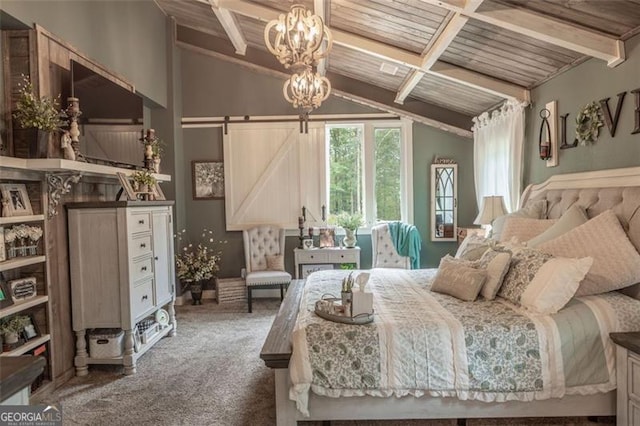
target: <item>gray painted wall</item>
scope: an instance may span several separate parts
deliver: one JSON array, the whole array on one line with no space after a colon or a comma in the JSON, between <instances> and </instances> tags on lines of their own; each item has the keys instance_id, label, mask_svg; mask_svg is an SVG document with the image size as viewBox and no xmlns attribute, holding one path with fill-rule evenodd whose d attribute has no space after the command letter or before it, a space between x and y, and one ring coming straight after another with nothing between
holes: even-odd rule
<instances>
[{"instance_id":1,"label":"gray painted wall","mask_svg":"<svg viewBox=\"0 0 640 426\"><path fill-rule=\"evenodd\" d=\"M235 64L183 49L181 53L182 77L183 115L187 117L197 117L236 115L289 115L297 113L282 97L283 80L253 71ZM437 266L442 255L456 251L456 243L431 243L428 233L429 221L429 184L430 165L435 155L455 159L459 164L459 225L470 225L477 212L473 182L472 141L419 124L414 124L414 221L423 237L422 266ZM189 231L192 239L196 239L199 232L204 228L213 229L218 240L225 240L220 277L238 277L244 262L241 232L225 232L224 200L193 200L191 194L191 160L222 159L222 132L220 128L202 128L198 129L183 129L184 169L179 171L180 164L176 165L176 175L184 174L185 179L181 188L187 195L185 199L186 218L184 227ZM372 109L335 97L330 97L316 113L360 113L377 112ZM361 267L368 269L371 265L370 235L359 235L358 244L361 248ZM297 243L296 237L288 237L286 251L286 269L293 273L293 258L292 251Z\"/></svg>"},{"instance_id":2,"label":"gray painted wall","mask_svg":"<svg viewBox=\"0 0 640 426\"><path fill-rule=\"evenodd\" d=\"M82 0L48 1L2 0L1 5L3 11L30 26L35 22L47 30L73 46L86 55L135 85L137 91L160 106L167 107L167 83L169 79L165 65L167 61L166 48L167 40L166 17L152 0L120 1Z\"/></svg>"},{"instance_id":3,"label":"gray painted wall","mask_svg":"<svg viewBox=\"0 0 640 426\"><path fill-rule=\"evenodd\" d=\"M584 105L593 100L610 98L609 105L613 116L616 106L618 93L640 88L640 34L626 42L627 60L616 68L608 68L605 62L601 60L591 59L542 85L532 91L533 106L527 112L527 123L525 153L525 165L524 184L539 183L554 174L635 166L640 166L640 134L631 135L634 125L635 100L631 93L626 94L615 137L611 137L606 125L600 129L600 136L595 144L559 151L559 166L548 169L538 157L538 136L541 120L538 114L547 102L557 100L559 115L570 113L567 122L567 142L571 143L575 138L575 118Z\"/></svg>"}]
</instances>

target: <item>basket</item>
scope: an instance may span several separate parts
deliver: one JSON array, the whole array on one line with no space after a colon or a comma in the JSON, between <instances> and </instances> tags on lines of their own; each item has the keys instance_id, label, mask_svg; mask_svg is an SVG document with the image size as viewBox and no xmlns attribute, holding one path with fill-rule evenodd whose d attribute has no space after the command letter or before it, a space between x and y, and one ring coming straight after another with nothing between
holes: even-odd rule
<instances>
[{"instance_id":1,"label":"basket","mask_svg":"<svg viewBox=\"0 0 640 426\"><path fill-rule=\"evenodd\" d=\"M122 356L124 347L124 331L120 329L94 329L89 332L89 356L92 358L113 358Z\"/></svg>"},{"instance_id":2,"label":"basket","mask_svg":"<svg viewBox=\"0 0 640 426\"><path fill-rule=\"evenodd\" d=\"M217 300L219 304L230 303L246 302L247 298L247 292L245 282L242 278L226 278L222 279L217 279Z\"/></svg>"}]
</instances>

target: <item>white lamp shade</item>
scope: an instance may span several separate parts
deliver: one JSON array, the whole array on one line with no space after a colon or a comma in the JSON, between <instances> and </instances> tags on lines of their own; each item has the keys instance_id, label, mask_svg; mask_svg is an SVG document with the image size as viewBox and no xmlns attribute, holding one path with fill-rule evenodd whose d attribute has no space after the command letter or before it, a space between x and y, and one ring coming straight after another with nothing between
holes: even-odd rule
<instances>
[{"instance_id":1,"label":"white lamp shade","mask_svg":"<svg viewBox=\"0 0 640 426\"><path fill-rule=\"evenodd\" d=\"M486 225L490 225L494 219L500 216L507 214L506 209L504 202L503 196L483 196L482 206L478 215L474 221L474 224Z\"/></svg>"}]
</instances>

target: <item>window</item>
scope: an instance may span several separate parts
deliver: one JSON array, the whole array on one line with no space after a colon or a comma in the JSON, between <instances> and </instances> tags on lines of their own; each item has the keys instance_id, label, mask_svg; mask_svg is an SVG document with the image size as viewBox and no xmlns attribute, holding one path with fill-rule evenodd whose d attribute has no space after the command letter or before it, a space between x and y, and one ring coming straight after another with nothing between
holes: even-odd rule
<instances>
[{"instance_id":1,"label":"window","mask_svg":"<svg viewBox=\"0 0 640 426\"><path fill-rule=\"evenodd\" d=\"M326 126L327 160L328 214L337 214L343 211L362 214L368 226L380 220L400 220L412 223L412 212L411 181L412 170L411 155L411 122L402 121L330 124Z\"/></svg>"}]
</instances>

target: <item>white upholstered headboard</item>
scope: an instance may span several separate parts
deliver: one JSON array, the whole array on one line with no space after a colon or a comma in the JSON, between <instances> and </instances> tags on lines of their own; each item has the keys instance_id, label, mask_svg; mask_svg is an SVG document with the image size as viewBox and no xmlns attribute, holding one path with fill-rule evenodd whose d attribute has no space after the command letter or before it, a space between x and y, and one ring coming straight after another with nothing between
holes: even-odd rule
<instances>
[{"instance_id":1,"label":"white upholstered headboard","mask_svg":"<svg viewBox=\"0 0 640 426\"><path fill-rule=\"evenodd\" d=\"M542 184L529 185L522 194L520 207L537 200L544 199L548 200L548 218L552 219L559 218L571 205L576 204L584 208L590 218L595 216L608 209L612 209L616 214L633 245L640 253L640 167L604 170L588 172L554 175ZM624 292L640 300L640 285L636 285Z\"/></svg>"}]
</instances>

